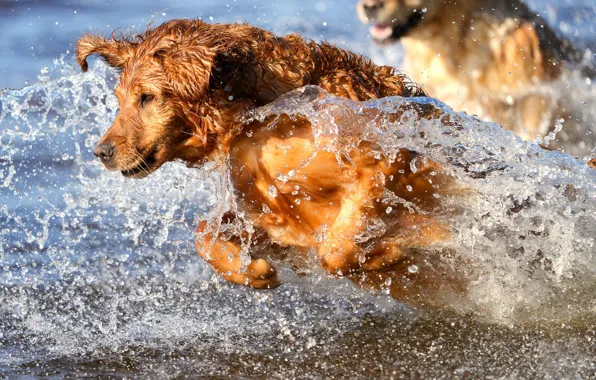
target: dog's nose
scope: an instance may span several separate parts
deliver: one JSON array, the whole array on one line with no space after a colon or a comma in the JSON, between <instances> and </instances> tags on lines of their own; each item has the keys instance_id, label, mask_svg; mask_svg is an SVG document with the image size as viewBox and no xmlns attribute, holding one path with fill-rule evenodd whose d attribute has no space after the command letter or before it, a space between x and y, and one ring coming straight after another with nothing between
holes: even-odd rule
<instances>
[{"instance_id":1,"label":"dog's nose","mask_svg":"<svg viewBox=\"0 0 596 380\"><path fill-rule=\"evenodd\" d=\"M114 146L110 143L104 143L96 146L94 150L94 155L99 158L101 162L105 164L105 163L109 162L112 158L114 153Z\"/></svg>"},{"instance_id":2,"label":"dog's nose","mask_svg":"<svg viewBox=\"0 0 596 380\"><path fill-rule=\"evenodd\" d=\"M366 17L370 19L374 19L376 16L378 12L384 5L382 1L376 0L365 0L362 5L364 13L365 13Z\"/></svg>"}]
</instances>

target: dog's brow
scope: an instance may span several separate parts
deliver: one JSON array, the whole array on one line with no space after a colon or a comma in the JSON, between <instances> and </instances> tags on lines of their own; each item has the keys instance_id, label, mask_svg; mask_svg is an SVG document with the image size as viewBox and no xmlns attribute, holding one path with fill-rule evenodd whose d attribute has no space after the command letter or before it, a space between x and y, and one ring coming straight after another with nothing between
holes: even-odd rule
<instances>
[{"instance_id":1,"label":"dog's brow","mask_svg":"<svg viewBox=\"0 0 596 380\"><path fill-rule=\"evenodd\" d=\"M137 88L139 92L144 93L149 93L156 94L160 93L160 87L152 83L143 83L139 85L138 84Z\"/></svg>"}]
</instances>

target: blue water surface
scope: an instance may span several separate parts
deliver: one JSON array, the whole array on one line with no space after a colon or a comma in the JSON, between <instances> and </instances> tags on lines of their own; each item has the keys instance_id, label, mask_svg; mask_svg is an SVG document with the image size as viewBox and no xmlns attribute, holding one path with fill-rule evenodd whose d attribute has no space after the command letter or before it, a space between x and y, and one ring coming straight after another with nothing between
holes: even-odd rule
<instances>
[{"instance_id":1,"label":"blue water surface","mask_svg":"<svg viewBox=\"0 0 596 380\"><path fill-rule=\"evenodd\" d=\"M75 41L85 32L110 33L115 30L143 31L150 22L159 23L174 18L201 18L210 22L248 22L279 34L298 33L310 39L331 41L342 47L371 56L375 62L400 66L401 46L381 47L371 44L367 26L358 21L355 0L105 1L0 1L0 90L0 128L0 377L32 376L77 377L146 377L151 378L229 376L240 378L366 378L425 377L588 378L596 375L596 320L594 310L579 310L577 319L554 325L534 326L495 324L449 312L414 317L410 309L386 297L355 288L348 282L320 276L304 280L286 272L284 286L270 292L257 292L221 282L195 253L192 234L197 221L215 205L212 182L199 171L172 162L147 179L132 181L103 170L92 154L92 148L115 117L118 107L111 93L118 75L95 59L88 74L81 74L72 57ZM593 0L531 0L528 5L549 21L556 31L584 48L596 46L596 5Z\"/></svg>"}]
</instances>

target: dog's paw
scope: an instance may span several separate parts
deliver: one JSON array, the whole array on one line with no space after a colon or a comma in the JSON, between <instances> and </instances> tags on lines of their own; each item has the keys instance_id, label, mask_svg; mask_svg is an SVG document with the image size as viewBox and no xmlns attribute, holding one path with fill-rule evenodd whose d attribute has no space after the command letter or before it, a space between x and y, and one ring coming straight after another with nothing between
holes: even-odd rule
<instances>
[{"instance_id":1,"label":"dog's paw","mask_svg":"<svg viewBox=\"0 0 596 380\"><path fill-rule=\"evenodd\" d=\"M346 239L334 239L328 236L327 240L319 247L318 254L320 261L320 265L331 274L338 276L345 276L359 269L360 265L356 251L356 246L353 241Z\"/></svg>"},{"instance_id":2,"label":"dog's paw","mask_svg":"<svg viewBox=\"0 0 596 380\"><path fill-rule=\"evenodd\" d=\"M267 261L263 259L254 259L248 266L246 270L246 276L245 285L259 289L269 289L274 288L280 285L275 268Z\"/></svg>"}]
</instances>

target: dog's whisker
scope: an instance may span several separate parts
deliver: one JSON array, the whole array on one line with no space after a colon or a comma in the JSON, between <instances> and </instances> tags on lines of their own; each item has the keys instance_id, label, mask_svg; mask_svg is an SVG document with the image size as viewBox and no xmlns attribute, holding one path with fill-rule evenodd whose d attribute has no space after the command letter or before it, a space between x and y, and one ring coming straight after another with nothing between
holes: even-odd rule
<instances>
[{"instance_id":1,"label":"dog's whisker","mask_svg":"<svg viewBox=\"0 0 596 380\"><path fill-rule=\"evenodd\" d=\"M150 167L145 160L138 152L134 152L134 153L141 161L139 165L138 166L142 171L148 175L150 174Z\"/></svg>"}]
</instances>

